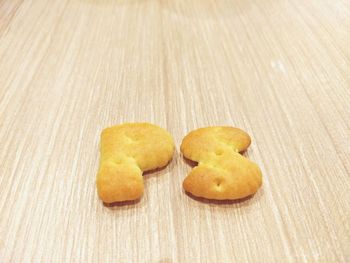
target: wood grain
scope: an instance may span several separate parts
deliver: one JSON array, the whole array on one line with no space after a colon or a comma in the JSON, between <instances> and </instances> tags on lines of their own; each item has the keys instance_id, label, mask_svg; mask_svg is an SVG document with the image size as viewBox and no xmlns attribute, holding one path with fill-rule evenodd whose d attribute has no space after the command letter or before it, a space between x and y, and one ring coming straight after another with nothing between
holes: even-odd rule
<instances>
[{"instance_id":1,"label":"wood grain","mask_svg":"<svg viewBox=\"0 0 350 263\"><path fill-rule=\"evenodd\" d=\"M25 1L0 0L0 262L350 262L350 2L346 0L177 0L39 0ZM191 168L177 152L168 168L145 175L145 194L140 202L111 207L105 207L97 197L95 179L99 156L99 135L102 128L127 121L148 121L169 129L179 146L183 136L192 129L210 125L232 125L247 130L254 140L246 155L260 165L264 175L264 187L252 198L239 202L205 202L191 198L182 191L182 181Z\"/></svg>"}]
</instances>

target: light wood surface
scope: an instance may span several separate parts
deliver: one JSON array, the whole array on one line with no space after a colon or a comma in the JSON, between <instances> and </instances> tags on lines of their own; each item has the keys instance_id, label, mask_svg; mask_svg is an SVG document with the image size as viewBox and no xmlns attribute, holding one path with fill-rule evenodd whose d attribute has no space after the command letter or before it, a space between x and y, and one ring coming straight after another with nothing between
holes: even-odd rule
<instances>
[{"instance_id":1,"label":"light wood surface","mask_svg":"<svg viewBox=\"0 0 350 263\"><path fill-rule=\"evenodd\" d=\"M345 0L113 0L0 0L0 262L350 262L350 2ZM264 177L264 186L253 198L240 202L205 202L188 197L182 189L182 181L191 168L179 154L179 143L190 130L208 125L232 125L245 129L254 140L246 155L261 166ZM99 134L104 127L132 121L146 121L160 125L174 135L177 151L171 164L165 169L145 175L145 193L140 202L111 207L104 206L96 194L95 181L99 158Z\"/></svg>"}]
</instances>

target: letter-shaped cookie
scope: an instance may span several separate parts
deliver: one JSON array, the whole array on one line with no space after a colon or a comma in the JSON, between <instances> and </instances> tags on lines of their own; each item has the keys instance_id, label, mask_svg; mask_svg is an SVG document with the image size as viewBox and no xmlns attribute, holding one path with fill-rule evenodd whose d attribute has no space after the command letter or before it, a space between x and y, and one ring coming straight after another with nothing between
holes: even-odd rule
<instances>
[{"instance_id":1,"label":"letter-shaped cookie","mask_svg":"<svg viewBox=\"0 0 350 263\"><path fill-rule=\"evenodd\" d=\"M174 143L170 134L165 130L155 125L147 123L128 123L111 127L103 130L101 136L101 149L100 165L97 177L97 188L100 198L106 203L110 203L137 199L142 196L144 189L142 174L144 172L165 166L172 158L174 151Z\"/></svg>"},{"instance_id":2,"label":"letter-shaped cookie","mask_svg":"<svg viewBox=\"0 0 350 263\"><path fill-rule=\"evenodd\" d=\"M230 199L240 199L254 194L262 184L262 175L258 166L240 154L240 153L248 148L251 142L249 135L240 129L231 127L208 127L195 130L191 132L182 140L181 151L185 157L198 163L198 166L195 167L184 180L183 185L184 189L195 196L211 199L221 200Z\"/></svg>"}]
</instances>

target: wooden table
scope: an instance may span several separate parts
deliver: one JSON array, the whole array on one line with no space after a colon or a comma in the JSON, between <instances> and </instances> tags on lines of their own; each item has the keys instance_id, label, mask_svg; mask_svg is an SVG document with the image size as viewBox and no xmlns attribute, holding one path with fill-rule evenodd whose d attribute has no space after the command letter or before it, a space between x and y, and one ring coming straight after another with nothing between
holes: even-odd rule
<instances>
[{"instance_id":1,"label":"wooden table","mask_svg":"<svg viewBox=\"0 0 350 263\"><path fill-rule=\"evenodd\" d=\"M345 0L70 0L0 0L0 262L307 262L350 262L350 2ZM193 129L212 125L232 125L246 130L254 141L245 155L260 165L264 176L264 187L252 198L239 202L206 202L193 199L184 193L181 183L191 168L179 154L179 145L183 137ZM173 160L166 169L145 175L145 193L140 202L111 207L104 206L97 196L95 182L99 158L99 136L103 127L134 121L151 122L166 128L175 138L177 150Z\"/></svg>"}]
</instances>

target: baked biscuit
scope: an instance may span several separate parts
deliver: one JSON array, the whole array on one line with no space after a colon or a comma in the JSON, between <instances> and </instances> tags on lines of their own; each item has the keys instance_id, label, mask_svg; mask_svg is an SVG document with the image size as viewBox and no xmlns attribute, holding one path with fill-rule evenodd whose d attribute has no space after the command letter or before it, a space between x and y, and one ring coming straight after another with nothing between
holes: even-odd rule
<instances>
[{"instance_id":1,"label":"baked biscuit","mask_svg":"<svg viewBox=\"0 0 350 263\"><path fill-rule=\"evenodd\" d=\"M254 194L262 184L262 175L258 166L240 154L240 153L248 148L251 142L249 135L240 129L231 127L208 127L195 130L191 132L182 140L181 151L185 157L198 163L198 166L195 167L184 180L183 185L184 189L195 196L211 199L221 200L230 199L240 199Z\"/></svg>"},{"instance_id":2,"label":"baked biscuit","mask_svg":"<svg viewBox=\"0 0 350 263\"><path fill-rule=\"evenodd\" d=\"M142 196L144 189L142 174L144 172L165 166L171 159L175 149L173 140L170 134L165 130L155 125L147 123L128 123L104 129L101 135L101 152L100 165L97 177L97 188L100 198L106 203L139 199Z\"/></svg>"}]
</instances>

